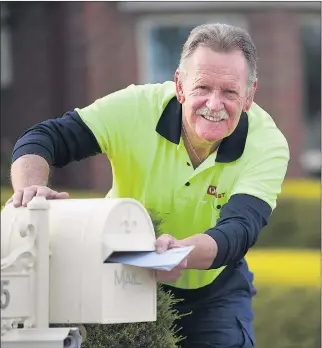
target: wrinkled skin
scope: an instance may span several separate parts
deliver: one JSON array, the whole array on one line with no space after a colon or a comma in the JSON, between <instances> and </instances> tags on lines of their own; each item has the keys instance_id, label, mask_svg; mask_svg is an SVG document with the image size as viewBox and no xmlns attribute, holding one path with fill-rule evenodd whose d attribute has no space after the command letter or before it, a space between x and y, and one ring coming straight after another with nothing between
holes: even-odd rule
<instances>
[{"instance_id":1,"label":"wrinkled skin","mask_svg":"<svg viewBox=\"0 0 322 348\"><path fill-rule=\"evenodd\" d=\"M186 62L182 80L179 79L180 70L176 71L175 78L177 99L182 104L183 116L183 122L189 138L193 146L201 157L205 158L216 148L222 139L230 135L235 129L239 121L242 111L248 111L251 106L257 86L257 81L253 83L251 90L248 90L248 67L247 62L241 51L234 50L229 52L216 52L205 46L199 46L189 59ZM225 119L219 122L209 121L197 113L201 109L207 109L208 113L214 116L219 115L225 115Z\"/></svg>"}]
</instances>

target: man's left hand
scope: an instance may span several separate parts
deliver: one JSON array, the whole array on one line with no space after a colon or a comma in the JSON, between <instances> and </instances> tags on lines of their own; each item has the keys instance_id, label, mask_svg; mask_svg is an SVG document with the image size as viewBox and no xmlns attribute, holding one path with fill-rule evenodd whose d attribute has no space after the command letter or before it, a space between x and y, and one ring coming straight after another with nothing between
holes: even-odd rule
<instances>
[{"instance_id":1,"label":"man's left hand","mask_svg":"<svg viewBox=\"0 0 322 348\"><path fill-rule=\"evenodd\" d=\"M183 272L187 267L187 258L185 258L182 262L170 271L156 271L156 273L157 281L164 282L174 282L178 280L181 276ZM167 250L184 246L181 242L170 235L166 234L165 234L157 238L155 246L156 246L156 252L161 253Z\"/></svg>"}]
</instances>

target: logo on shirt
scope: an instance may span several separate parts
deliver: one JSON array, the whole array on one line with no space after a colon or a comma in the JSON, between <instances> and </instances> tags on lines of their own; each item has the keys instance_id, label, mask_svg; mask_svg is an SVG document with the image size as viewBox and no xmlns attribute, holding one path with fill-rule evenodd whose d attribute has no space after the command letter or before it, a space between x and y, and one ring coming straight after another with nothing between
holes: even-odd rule
<instances>
[{"instance_id":1,"label":"logo on shirt","mask_svg":"<svg viewBox=\"0 0 322 348\"><path fill-rule=\"evenodd\" d=\"M217 187L215 186L210 185L208 188L207 193L208 194L213 196L217 198L221 198L225 196L225 193L217 193Z\"/></svg>"}]
</instances>

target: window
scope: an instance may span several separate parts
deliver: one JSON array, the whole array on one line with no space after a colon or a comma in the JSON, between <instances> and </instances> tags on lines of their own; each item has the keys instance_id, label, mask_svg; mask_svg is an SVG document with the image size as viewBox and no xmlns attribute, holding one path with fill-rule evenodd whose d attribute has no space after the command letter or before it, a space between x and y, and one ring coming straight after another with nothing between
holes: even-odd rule
<instances>
[{"instance_id":1,"label":"window","mask_svg":"<svg viewBox=\"0 0 322 348\"><path fill-rule=\"evenodd\" d=\"M304 104L303 115L306 128L305 141L305 149L302 158L302 165L310 176L315 176L320 177L321 173L321 29L320 16L313 17L304 17L301 26L301 44L302 52L303 74L304 84L303 82L304 94Z\"/></svg>"},{"instance_id":2,"label":"window","mask_svg":"<svg viewBox=\"0 0 322 348\"><path fill-rule=\"evenodd\" d=\"M137 37L138 39L138 55L140 83L161 83L167 80L173 80L174 74L178 64L182 47L190 32L194 27L201 24L217 22L236 25L247 29L245 21L242 16L232 15L227 16L223 15L199 15L181 15L159 16L154 16L146 17L138 23Z\"/></svg>"}]
</instances>

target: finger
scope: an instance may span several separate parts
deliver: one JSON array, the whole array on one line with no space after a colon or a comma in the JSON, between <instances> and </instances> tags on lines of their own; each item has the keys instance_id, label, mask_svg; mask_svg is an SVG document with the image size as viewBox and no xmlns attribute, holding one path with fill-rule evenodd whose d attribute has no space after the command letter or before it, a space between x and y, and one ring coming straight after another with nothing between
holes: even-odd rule
<instances>
[{"instance_id":1,"label":"finger","mask_svg":"<svg viewBox=\"0 0 322 348\"><path fill-rule=\"evenodd\" d=\"M171 249L176 248L180 248L183 246L181 245L180 245L179 241L175 239L173 239L170 244L169 248Z\"/></svg>"},{"instance_id":2,"label":"finger","mask_svg":"<svg viewBox=\"0 0 322 348\"><path fill-rule=\"evenodd\" d=\"M38 187L36 192L35 196L40 197L45 197L47 199L53 199L57 193L57 192L45 186L40 186L42 187Z\"/></svg>"},{"instance_id":3,"label":"finger","mask_svg":"<svg viewBox=\"0 0 322 348\"><path fill-rule=\"evenodd\" d=\"M18 190L20 191L15 192L12 197L12 199L14 207L20 207L22 204L23 194L23 190Z\"/></svg>"},{"instance_id":4,"label":"finger","mask_svg":"<svg viewBox=\"0 0 322 348\"><path fill-rule=\"evenodd\" d=\"M169 249L170 246L172 241L173 241L173 237L167 234L163 234L165 235L162 235L158 238L157 239L155 244L156 250L157 253L161 253Z\"/></svg>"},{"instance_id":5,"label":"finger","mask_svg":"<svg viewBox=\"0 0 322 348\"><path fill-rule=\"evenodd\" d=\"M47 187L39 187L37 191L36 197L37 196L41 196L46 198L47 199L65 199L69 198L69 194L66 192L58 192Z\"/></svg>"},{"instance_id":6,"label":"finger","mask_svg":"<svg viewBox=\"0 0 322 348\"><path fill-rule=\"evenodd\" d=\"M25 188L23 192L22 201L22 206L27 206L27 205L32 199L36 194L37 192L37 187L36 187L30 186L32 187Z\"/></svg>"},{"instance_id":7,"label":"finger","mask_svg":"<svg viewBox=\"0 0 322 348\"><path fill-rule=\"evenodd\" d=\"M57 192L55 196L54 195L53 199L67 199L69 198L69 194L66 192Z\"/></svg>"}]
</instances>

